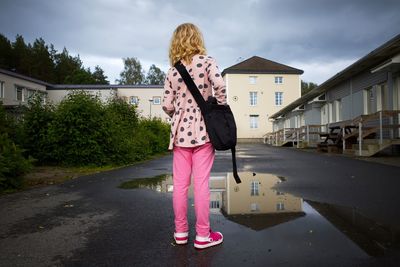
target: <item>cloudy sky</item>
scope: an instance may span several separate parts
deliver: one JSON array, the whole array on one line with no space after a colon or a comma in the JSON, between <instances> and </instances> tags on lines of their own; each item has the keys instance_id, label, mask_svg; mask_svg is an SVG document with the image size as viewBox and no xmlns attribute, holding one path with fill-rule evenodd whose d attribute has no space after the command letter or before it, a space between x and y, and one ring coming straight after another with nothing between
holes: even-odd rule
<instances>
[{"instance_id":1,"label":"cloudy sky","mask_svg":"<svg viewBox=\"0 0 400 267\"><path fill-rule=\"evenodd\" d=\"M21 34L27 42L32 42L41 36L48 44L52 43L58 51L65 47L74 55L79 54L85 66L92 68L99 64L104 70L110 82L114 83L123 67L122 57L137 57L147 70L151 64L155 64L165 71L168 69L168 47L172 32L181 23L192 22L198 25L203 33L208 53L217 59L222 70L252 56L256 55L303 70L302 80L321 83L393 37L400 33L400 0L221 0L91 0L0 0L0 32L14 42L16 34Z\"/></svg>"}]
</instances>

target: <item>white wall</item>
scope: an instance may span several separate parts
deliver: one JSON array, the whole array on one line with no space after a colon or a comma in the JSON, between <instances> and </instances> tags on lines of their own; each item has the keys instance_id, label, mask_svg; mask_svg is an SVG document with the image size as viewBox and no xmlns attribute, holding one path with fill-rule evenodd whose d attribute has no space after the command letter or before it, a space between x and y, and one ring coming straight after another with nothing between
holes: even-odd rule
<instances>
[{"instance_id":1,"label":"white wall","mask_svg":"<svg viewBox=\"0 0 400 267\"><path fill-rule=\"evenodd\" d=\"M21 105L27 104L28 100L28 91L35 91L45 95L46 93L46 86L41 84L14 77L6 74L0 73L0 82L3 82L4 90L4 96L1 100L4 105L16 105L23 104ZM18 101L16 97L16 87L23 87L23 94L22 101Z\"/></svg>"}]
</instances>

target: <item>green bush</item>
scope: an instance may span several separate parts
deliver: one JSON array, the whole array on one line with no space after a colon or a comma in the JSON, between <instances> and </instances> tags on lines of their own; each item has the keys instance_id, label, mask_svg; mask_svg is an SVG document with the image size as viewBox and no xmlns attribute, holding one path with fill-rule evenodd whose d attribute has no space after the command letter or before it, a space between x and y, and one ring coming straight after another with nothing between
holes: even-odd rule
<instances>
[{"instance_id":1,"label":"green bush","mask_svg":"<svg viewBox=\"0 0 400 267\"><path fill-rule=\"evenodd\" d=\"M23 115L23 120L17 121L12 126L5 116L0 116L0 128L7 135L2 136L5 149L21 156L23 151L25 156L35 158L39 164L55 164L71 166L110 165L120 165L129 164L146 159L153 155L167 150L169 139L169 125L158 119L139 119L135 107L120 99L112 99L105 104L97 97L81 91L77 91L70 94L56 106L45 104L39 96L33 97L29 103ZM12 134L16 138L9 140Z\"/></svg>"},{"instance_id":2,"label":"green bush","mask_svg":"<svg viewBox=\"0 0 400 267\"><path fill-rule=\"evenodd\" d=\"M32 167L31 162L23 157L21 149L17 146L8 138L7 134L3 133L4 134L0 134L0 191L8 189L16 189L22 187L23 183L23 175L27 173Z\"/></svg>"},{"instance_id":3,"label":"green bush","mask_svg":"<svg viewBox=\"0 0 400 267\"><path fill-rule=\"evenodd\" d=\"M54 146L49 140L49 130L54 120L55 110L54 106L50 104L43 104L43 97L39 95L35 95L30 100L24 115L24 119L22 125L23 136L21 141L26 152L24 152L37 160L39 164L42 164L54 162L53 155Z\"/></svg>"},{"instance_id":4,"label":"green bush","mask_svg":"<svg viewBox=\"0 0 400 267\"><path fill-rule=\"evenodd\" d=\"M104 120L106 124L107 138L103 142L105 155L107 155L108 159L111 164L127 164L138 160L135 149L134 137L138 124L138 117L134 106L128 104L124 101L120 99L111 99L105 107L106 113Z\"/></svg>"},{"instance_id":5,"label":"green bush","mask_svg":"<svg viewBox=\"0 0 400 267\"><path fill-rule=\"evenodd\" d=\"M140 122L139 127L146 133L149 144L148 145L152 154L160 153L164 151L168 148L169 140L170 126L157 118L151 119L142 119Z\"/></svg>"},{"instance_id":6,"label":"green bush","mask_svg":"<svg viewBox=\"0 0 400 267\"><path fill-rule=\"evenodd\" d=\"M103 141L108 139L105 119L105 110L101 102L98 97L90 95L82 91L78 91L68 95L67 98L60 103L54 114L54 118L48 130L50 146L53 147L51 154L54 161L67 165L79 166L90 165L103 165L107 163L107 159L103 152Z\"/></svg>"},{"instance_id":7,"label":"green bush","mask_svg":"<svg viewBox=\"0 0 400 267\"><path fill-rule=\"evenodd\" d=\"M16 145L10 137L9 134L16 134L15 128L17 125L15 121L7 115L1 102L0 103L0 191L11 189L15 189L20 188L23 184L23 176L31 167L31 161L24 158L22 154L22 150Z\"/></svg>"},{"instance_id":8,"label":"green bush","mask_svg":"<svg viewBox=\"0 0 400 267\"><path fill-rule=\"evenodd\" d=\"M15 189L20 188L23 184L23 175L29 171L32 166L32 160L24 158L22 151L12 140L8 134L14 131L9 126L16 126L13 120L7 117L4 109L0 101L0 191L11 189Z\"/></svg>"}]
</instances>

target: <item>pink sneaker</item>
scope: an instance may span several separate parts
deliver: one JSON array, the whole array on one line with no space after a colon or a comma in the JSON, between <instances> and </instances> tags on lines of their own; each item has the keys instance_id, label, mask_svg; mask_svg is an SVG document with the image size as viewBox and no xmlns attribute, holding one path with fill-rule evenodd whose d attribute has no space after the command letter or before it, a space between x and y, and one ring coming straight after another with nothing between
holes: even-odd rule
<instances>
[{"instance_id":1,"label":"pink sneaker","mask_svg":"<svg viewBox=\"0 0 400 267\"><path fill-rule=\"evenodd\" d=\"M182 233L174 233L174 237L176 244L187 244L188 240L188 232L184 232Z\"/></svg>"},{"instance_id":2,"label":"pink sneaker","mask_svg":"<svg viewBox=\"0 0 400 267\"><path fill-rule=\"evenodd\" d=\"M198 249L203 249L221 244L223 241L223 237L222 233L218 232L212 232L210 229L210 233L208 237L202 237L196 236L196 239L194 243L194 247Z\"/></svg>"}]
</instances>

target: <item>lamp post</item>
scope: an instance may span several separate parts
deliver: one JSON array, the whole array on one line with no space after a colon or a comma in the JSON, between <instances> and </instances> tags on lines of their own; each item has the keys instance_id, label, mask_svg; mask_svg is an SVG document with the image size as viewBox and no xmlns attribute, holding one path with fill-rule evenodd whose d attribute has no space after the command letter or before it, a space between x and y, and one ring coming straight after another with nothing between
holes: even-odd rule
<instances>
[{"instance_id":1,"label":"lamp post","mask_svg":"<svg viewBox=\"0 0 400 267\"><path fill-rule=\"evenodd\" d=\"M152 116L151 117L152 113L151 115L152 102L153 104L153 99L149 99L150 108L150 112L149 116L150 120Z\"/></svg>"}]
</instances>

